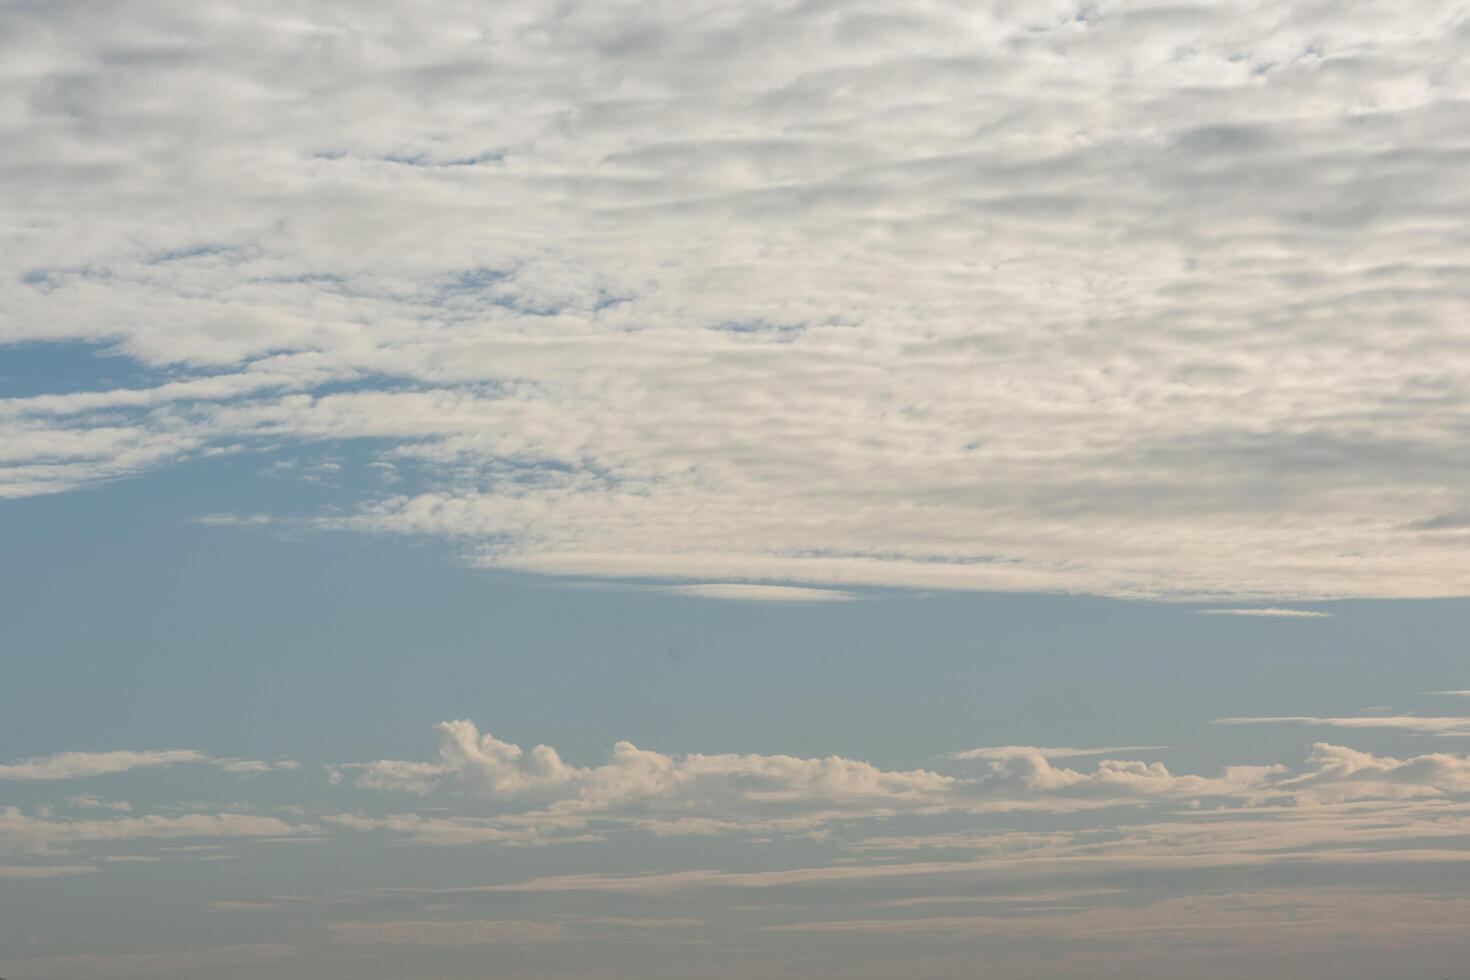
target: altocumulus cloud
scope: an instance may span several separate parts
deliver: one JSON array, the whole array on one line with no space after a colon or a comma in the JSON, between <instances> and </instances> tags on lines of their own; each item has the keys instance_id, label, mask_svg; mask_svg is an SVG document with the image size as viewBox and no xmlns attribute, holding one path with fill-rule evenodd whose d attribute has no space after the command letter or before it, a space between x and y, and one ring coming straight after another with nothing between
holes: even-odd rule
<instances>
[{"instance_id":1,"label":"altocumulus cloud","mask_svg":"<svg viewBox=\"0 0 1470 980\"><path fill-rule=\"evenodd\" d=\"M1270 598L1465 594L1465 493L1467 220L1465 10L1458 0L1351 4L932 3L894 17L890 3L423 3L121 2L104 21L86 4L11 5L0 16L0 51L12 100L0 132L7 151L0 182L12 213L0 235L0 343L89 342L132 361L141 380L129 389L65 390L0 402L0 495L57 492L216 452L358 439L402 481L321 512L319 526L447 538L479 562L537 572L684 579Z\"/></svg>"}]
</instances>

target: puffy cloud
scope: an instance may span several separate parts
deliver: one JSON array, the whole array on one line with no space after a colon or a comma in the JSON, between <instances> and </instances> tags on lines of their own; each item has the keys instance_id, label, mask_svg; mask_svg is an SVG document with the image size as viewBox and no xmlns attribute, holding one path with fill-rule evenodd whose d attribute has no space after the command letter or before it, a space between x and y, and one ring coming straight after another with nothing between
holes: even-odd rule
<instances>
[{"instance_id":1,"label":"puffy cloud","mask_svg":"<svg viewBox=\"0 0 1470 980\"><path fill-rule=\"evenodd\" d=\"M658 823L665 832L674 826L734 829L753 819L753 826L768 826L758 817L777 817L821 805L868 807L933 805L957 780L926 770L895 772L836 756L820 759L744 754L671 756L639 748L626 741L614 745L609 763L595 767L570 766L551 746L539 745L528 751L479 731L471 721L441 723L439 763L407 763L389 760L341 767L359 772L354 781L361 787L423 793L442 785L455 785L474 797L501 802L537 802L553 804L542 816L551 823L610 812L640 810L645 817L712 818L685 824Z\"/></svg>"},{"instance_id":2,"label":"puffy cloud","mask_svg":"<svg viewBox=\"0 0 1470 980\"><path fill-rule=\"evenodd\" d=\"M1463 338L1465 187L1463 12L1455 0L1354 5L1199 3L1184 7L934 2L896 17L880 3L488 4L427 0L406 13L376 4L123 1L105 27L80 3L13 5L0 16L7 91L0 184L15 213L0 237L0 343L95 343L135 368L130 384L68 385L0 403L0 496L62 491L213 452L361 438L401 482L323 513L321 525L447 537L485 563L539 572L680 579L1270 598L1465 594L1470 578L1461 554L1469 350Z\"/></svg>"},{"instance_id":3,"label":"puffy cloud","mask_svg":"<svg viewBox=\"0 0 1470 980\"><path fill-rule=\"evenodd\" d=\"M439 763L376 762L345 767L363 788L423 793L452 788L503 807L499 816L470 819L401 815L389 818L340 815L328 819L354 829L391 831L425 843L548 843L627 826L663 836L742 833L767 836L822 835L835 825L862 819L933 815L947 812L1000 813L1029 810L1063 813L1110 807L1154 805L1197 807L1205 803L1250 808L1280 804L1312 806L1355 800L1429 799L1470 792L1470 757L1438 753L1400 760L1319 742L1301 768L1273 765L1228 766L1215 776L1173 773L1163 763L1105 758L1088 771L1055 765L1054 758L1103 754L1111 750L1046 749L1020 746L970 750L950 758L984 762L986 770L974 776L953 776L927 770L891 771L837 756L814 760L780 755L667 755L619 742L604 766L582 767L566 763L552 747L541 745L529 751L478 731L468 720L442 723Z\"/></svg>"},{"instance_id":4,"label":"puffy cloud","mask_svg":"<svg viewBox=\"0 0 1470 980\"><path fill-rule=\"evenodd\" d=\"M1379 756L1325 743L1316 743L1307 762L1307 772L1278 784L1281 789L1306 793L1315 798L1326 800L1436 796L1470 792L1470 757L1445 753L1425 754L1405 760Z\"/></svg>"}]
</instances>

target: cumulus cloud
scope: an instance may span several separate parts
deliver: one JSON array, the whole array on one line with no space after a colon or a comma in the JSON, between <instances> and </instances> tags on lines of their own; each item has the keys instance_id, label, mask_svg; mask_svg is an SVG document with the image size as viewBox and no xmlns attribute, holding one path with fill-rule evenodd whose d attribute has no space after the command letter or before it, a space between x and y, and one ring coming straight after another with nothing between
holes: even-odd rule
<instances>
[{"instance_id":1,"label":"cumulus cloud","mask_svg":"<svg viewBox=\"0 0 1470 980\"><path fill-rule=\"evenodd\" d=\"M406 814L383 818L339 813L326 819L336 825L366 831L386 831L426 844L496 843L522 845L590 838L601 832L631 828L662 836L737 834L765 836L826 835L832 828L860 820L953 813L1074 812L1113 807L1166 806L1313 806L1357 800L1434 799L1470 791L1470 757L1435 753L1401 760L1319 742L1302 765L1230 765L1214 776L1174 772L1159 762L1104 758L1088 771L1057 765L1052 759L1107 754L1105 749L1049 749L1019 746L970 750L949 758L985 763L980 774L957 776L926 770L884 770L868 763L834 756L821 759L745 754L671 756L619 742L605 765L586 767L568 763L549 745L528 750L481 732L468 720L441 723L439 761L431 763L379 762L343 766L361 788L422 794L450 790L499 805L501 812L488 818Z\"/></svg>"},{"instance_id":2,"label":"cumulus cloud","mask_svg":"<svg viewBox=\"0 0 1470 980\"><path fill-rule=\"evenodd\" d=\"M1470 574L1460 556L1470 349L1463 340L1465 266L1463 9L1453 0L1326 9L1314 4L927 4L898 17L883 3L491 4L339 5L125 0L105 26L83 4L21 4L0 13L9 102L0 183L15 212L0 236L0 344L92 344L136 369L129 385L61 383L0 403L0 496L60 492L214 452L330 441L393 467L394 481L322 511L320 526L444 538L485 564L546 573L674 579L1238 597L1252 602L1295 597L1465 594Z\"/></svg>"}]
</instances>

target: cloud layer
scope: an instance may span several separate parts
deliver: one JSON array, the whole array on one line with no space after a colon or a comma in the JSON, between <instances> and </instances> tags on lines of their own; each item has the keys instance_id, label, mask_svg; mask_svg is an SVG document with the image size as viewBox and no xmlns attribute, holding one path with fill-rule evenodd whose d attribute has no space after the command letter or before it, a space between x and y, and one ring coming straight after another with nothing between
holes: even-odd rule
<instances>
[{"instance_id":1,"label":"cloud layer","mask_svg":"<svg viewBox=\"0 0 1470 980\"><path fill-rule=\"evenodd\" d=\"M672 756L619 742L604 766L569 765L550 745L525 749L480 732L471 721L453 721L441 724L438 762L381 761L343 766L359 788L423 795L446 789L501 806L502 815L464 820L404 815L378 820L340 814L332 822L357 829L392 831L426 843L545 843L623 827L666 836L724 834L821 835L853 821L950 813L1075 812L1111 807L1166 805L1177 807L1314 807L1351 801L1452 798L1470 791L1470 756L1436 752L1399 760L1326 743L1317 743L1302 766L1250 765L1227 767L1217 775L1176 774L1159 762L1105 758L1089 771L1057 765L1052 759L1108 753L1112 750L1047 749L1019 746L967 751L950 756L957 761L984 763L979 775L949 775L924 769L891 771L837 756L822 759L738 754Z\"/></svg>"},{"instance_id":2,"label":"cloud layer","mask_svg":"<svg viewBox=\"0 0 1470 980\"><path fill-rule=\"evenodd\" d=\"M443 537L478 562L555 574L1262 598L1465 594L1467 335L1465 11L1457 2L1352 4L930 3L899 12L882 3L502 4L256 3L125 0L103 21L87 3L13 5L0 15L6 90L0 182L13 213L0 235L0 344L97 344L129 366L91 384L34 377L27 396L0 401L0 495L52 493L217 452L359 444L348 469L377 464L378 490L302 519L320 526Z\"/></svg>"}]
</instances>

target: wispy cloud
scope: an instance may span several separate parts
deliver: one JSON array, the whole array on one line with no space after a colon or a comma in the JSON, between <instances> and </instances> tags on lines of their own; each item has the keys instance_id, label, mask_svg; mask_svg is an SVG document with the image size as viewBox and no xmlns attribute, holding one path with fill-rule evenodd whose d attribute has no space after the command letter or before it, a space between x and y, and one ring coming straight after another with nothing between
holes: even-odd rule
<instances>
[{"instance_id":1,"label":"wispy cloud","mask_svg":"<svg viewBox=\"0 0 1470 980\"><path fill-rule=\"evenodd\" d=\"M101 819L57 819L45 814L25 814L19 807L0 807L0 853L45 855L77 846L143 840L168 840L289 837L317 832L313 827L290 823L273 816L228 812L197 812L174 815L149 814Z\"/></svg>"},{"instance_id":2,"label":"wispy cloud","mask_svg":"<svg viewBox=\"0 0 1470 980\"><path fill-rule=\"evenodd\" d=\"M0 780L69 780L114 774L137 769L166 767L181 764L206 764L240 775L298 769L299 764L291 760L279 759L268 761L211 757L195 749L138 751L122 750L98 752L68 752L22 760L11 764L0 764Z\"/></svg>"},{"instance_id":3,"label":"wispy cloud","mask_svg":"<svg viewBox=\"0 0 1470 980\"><path fill-rule=\"evenodd\" d=\"M1089 748L1013 746L983 747L949 753L944 757L957 760L1000 760L1033 753L1038 753L1048 759L1064 759L1138 752L1150 752L1164 750L1168 746L1148 745L1132 745Z\"/></svg>"},{"instance_id":4,"label":"wispy cloud","mask_svg":"<svg viewBox=\"0 0 1470 980\"><path fill-rule=\"evenodd\" d=\"M208 762L209 758L198 750L179 750L82 752L69 752L23 760L10 764L0 764L0 779L17 780L54 780L83 778L122 772L134 769L169 766L181 763Z\"/></svg>"},{"instance_id":5,"label":"wispy cloud","mask_svg":"<svg viewBox=\"0 0 1470 980\"><path fill-rule=\"evenodd\" d=\"M515 920L433 920L407 920L340 922L328 926L332 943L363 945L456 946L555 942L567 938L566 928L558 923Z\"/></svg>"},{"instance_id":6,"label":"wispy cloud","mask_svg":"<svg viewBox=\"0 0 1470 980\"><path fill-rule=\"evenodd\" d=\"M1332 616L1331 612L1316 610L1311 610L1277 607L1242 607L1240 608L1216 608L1195 610L1196 615L1273 618L1328 618Z\"/></svg>"},{"instance_id":7,"label":"wispy cloud","mask_svg":"<svg viewBox=\"0 0 1470 980\"><path fill-rule=\"evenodd\" d=\"M1288 716L1234 717L1217 719L1212 723L1222 725L1251 725L1284 724L1352 729L1385 729L1446 736L1470 736L1470 717L1397 715L1338 717Z\"/></svg>"},{"instance_id":8,"label":"wispy cloud","mask_svg":"<svg viewBox=\"0 0 1470 980\"><path fill-rule=\"evenodd\" d=\"M786 603L801 603L849 601L859 598L856 594L847 591L815 588L741 583L700 583L696 584L662 586L661 590L675 594L701 598L741 601Z\"/></svg>"},{"instance_id":9,"label":"wispy cloud","mask_svg":"<svg viewBox=\"0 0 1470 980\"><path fill-rule=\"evenodd\" d=\"M41 879L95 873L98 869L95 865L77 864L34 864L32 865L0 865L0 878L27 879Z\"/></svg>"}]
</instances>

